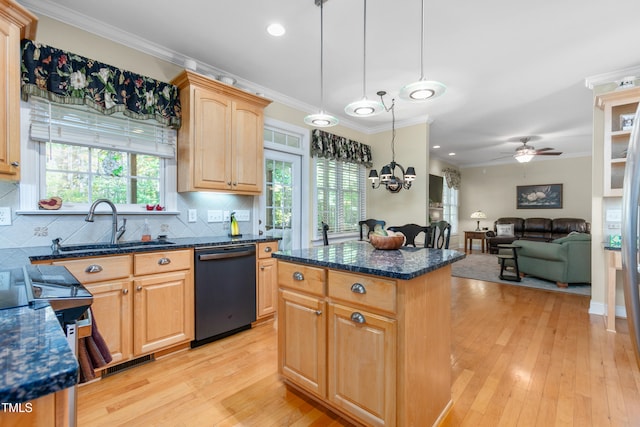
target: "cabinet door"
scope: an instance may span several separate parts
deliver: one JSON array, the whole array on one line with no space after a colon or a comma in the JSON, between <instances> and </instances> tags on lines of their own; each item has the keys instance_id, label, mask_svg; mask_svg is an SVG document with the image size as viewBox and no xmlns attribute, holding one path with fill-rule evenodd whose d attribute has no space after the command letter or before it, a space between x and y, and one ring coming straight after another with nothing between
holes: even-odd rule
<instances>
[{"instance_id":1,"label":"cabinet door","mask_svg":"<svg viewBox=\"0 0 640 427\"><path fill-rule=\"evenodd\" d=\"M92 311L93 318L112 355L112 364L123 362L131 358L131 320L131 282L126 280L98 283L84 285L93 295Z\"/></svg>"},{"instance_id":2,"label":"cabinet door","mask_svg":"<svg viewBox=\"0 0 640 427\"><path fill-rule=\"evenodd\" d=\"M242 101L235 101L232 120L233 126L232 139L233 155L232 174L233 178L232 183L233 190L244 193L260 194L262 192L263 174L263 109Z\"/></svg>"},{"instance_id":3,"label":"cabinet door","mask_svg":"<svg viewBox=\"0 0 640 427\"><path fill-rule=\"evenodd\" d=\"M277 304L277 260L272 258L258 260L257 281L257 317L258 319L265 316L270 315L276 312Z\"/></svg>"},{"instance_id":4,"label":"cabinet door","mask_svg":"<svg viewBox=\"0 0 640 427\"><path fill-rule=\"evenodd\" d=\"M232 103L228 98L213 91L200 88L195 88L194 93L194 132L192 154L194 188L227 190L231 189L231 160L232 156L231 147L231 135Z\"/></svg>"},{"instance_id":5,"label":"cabinet door","mask_svg":"<svg viewBox=\"0 0 640 427\"><path fill-rule=\"evenodd\" d=\"M281 374L292 382L314 394L324 398L326 394L326 316L324 312L325 306L325 300L281 289L280 294L278 313L278 348L280 365L279 370Z\"/></svg>"},{"instance_id":6,"label":"cabinet door","mask_svg":"<svg viewBox=\"0 0 640 427\"><path fill-rule=\"evenodd\" d=\"M336 304L329 304L328 337L328 397L331 402L368 425L377 426L395 426L396 412L396 320L350 307Z\"/></svg>"},{"instance_id":7,"label":"cabinet door","mask_svg":"<svg viewBox=\"0 0 640 427\"><path fill-rule=\"evenodd\" d=\"M19 163L20 157L19 152L20 136L19 132L20 120L20 107L19 103L20 89L20 28L0 18L0 44L3 48L0 53L0 178L19 180Z\"/></svg>"},{"instance_id":8,"label":"cabinet door","mask_svg":"<svg viewBox=\"0 0 640 427\"><path fill-rule=\"evenodd\" d=\"M134 295L133 333L134 337L134 354L137 356L192 340L193 336L193 286L190 272L175 272L144 277L133 281Z\"/></svg>"}]
</instances>

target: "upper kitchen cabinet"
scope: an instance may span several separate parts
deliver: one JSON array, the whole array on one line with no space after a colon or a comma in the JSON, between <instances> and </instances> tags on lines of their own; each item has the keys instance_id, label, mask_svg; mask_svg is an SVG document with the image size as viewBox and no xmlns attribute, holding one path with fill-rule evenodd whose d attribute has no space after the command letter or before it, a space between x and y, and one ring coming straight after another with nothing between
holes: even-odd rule
<instances>
[{"instance_id":1,"label":"upper kitchen cabinet","mask_svg":"<svg viewBox=\"0 0 640 427\"><path fill-rule=\"evenodd\" d=\"M5 179L18 181L20 177L19 173L20 155L19 149L20 145L20 41L24 38L34 39L37 25L37 17L12 0L0 0L0 34L2 50L0 50L0 148L0 179Z\"/></svg>"},{"instance_id":2,"label":"upper kitchen cabinet","mask_svg":"<svg viewBox=\"0 0 640 427\"><path fill-rule=\"evenodd\" d=\"M634 116L640 101L640 87L631 89L619 90L599 95L596 99L596 105L604 111L604 188L603 195L611 197L622 197L624 173L626 165L627 151L634 123Z\"/></svg>"},{"instance_id":3,"label":"upper kitchen cabinet","mask_svg":"<svg viewBox=\"0 0 640 427\"><path fill-rule=\"evenodd\" d=\"M185 70L171 82L179 87L182 110L182 125L178 132L178 191L219 191L240 194L254 195L262 193L263 179L263 110L272 101L254 95L190 71Z\"/></svg>"}]
</instances>

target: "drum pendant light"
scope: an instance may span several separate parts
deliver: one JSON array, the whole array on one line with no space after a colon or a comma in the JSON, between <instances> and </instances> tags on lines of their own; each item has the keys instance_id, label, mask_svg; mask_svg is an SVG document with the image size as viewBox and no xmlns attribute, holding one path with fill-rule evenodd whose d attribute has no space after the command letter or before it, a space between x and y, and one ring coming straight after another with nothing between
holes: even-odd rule
<instances>
[{"instance_id":1,"label":"drum pendant light","mask_svg":"<svg viewBox=\"0 0 640 427\"><path fill-rule=\"evenodd\" d=\"M399 95L403 99L416 102L424 101L433 99L443 94L446 90L446 86L440 82L434 81L428 81L424 76L424 29L425 13L424 0L422 0L422 5L421 40L421 50L420 54L421 60L421 71L420 80L406 85L401 90Z\"/></svg>"},{"instance_id":2,"label":"drum pendant light","mask_svg":"<svg viewBox=\"0 0 640 427\"><path fill-rule=\"evenodd\" d=\"M381 113L384 109L382 104L380 102L367 99L366 94L366 20L366 9L367 11L366 0L364 0L364 11L363 50L363 98L349 104L345 108L345 112L351 116L358 117L366 117L375 115Z\"/></svg>"},{"instance_id":3,"label":"drum pendant light","mask_svg":"<svg viewBox=\"0 0 640 427\"><path fill-rule=\"evenodd\" d=\"M315 5L320 7L320 81L321 103L321 108L320 113L308 115L304 118L304 122L310 126L319 127L330 127L338 124L338 119L324 111L324 92L323 61L323 3L329 0L314 0Z\"/></svg>"}]
</instances>

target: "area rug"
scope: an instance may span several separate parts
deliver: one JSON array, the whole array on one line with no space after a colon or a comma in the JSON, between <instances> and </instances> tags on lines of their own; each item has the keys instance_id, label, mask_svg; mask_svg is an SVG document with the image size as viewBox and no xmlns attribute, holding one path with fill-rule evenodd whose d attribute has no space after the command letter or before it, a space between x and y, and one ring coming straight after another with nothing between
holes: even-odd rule
<instances>
[{"instance_id":1,"label":"area rug","mask_svg":"<svg viewBox=\"0 0 640 427\"><path fill-rule=\"evenodd\" d=\"M560 288L553 282L527 276L523 278L520 282L503 280L499 279L500 266L495 255L487 254L467 254L466 258L452 264L452 276L474 279L517 286L529 287L551 291L568 293L591 296L591 288L590 284L569 285L568 288ZM509 271L510 275L513 272Z\"/></svg>"}]
</instances>

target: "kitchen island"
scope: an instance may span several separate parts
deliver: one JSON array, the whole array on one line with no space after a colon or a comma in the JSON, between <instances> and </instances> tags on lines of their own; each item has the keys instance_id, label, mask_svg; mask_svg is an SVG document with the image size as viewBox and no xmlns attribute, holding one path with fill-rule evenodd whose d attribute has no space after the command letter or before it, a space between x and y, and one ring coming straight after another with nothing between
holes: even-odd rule
<instances>
[{"instance_id":1,"label":"kitchen island","mask_svg":"<svg viewBox=\"0 0 640 427\"><path fill-rule=\"evenodd\" d=\"M451 406L451 337L450 290L451 264L466 256L459 251L404 247L400 250L384 251L374 249L368 242L348 242L314 248L277 252L279 293L278 326L279 372L286 383L355 423L376 426L429 426L439 424Z\"/></svg>"}]
</instances>

